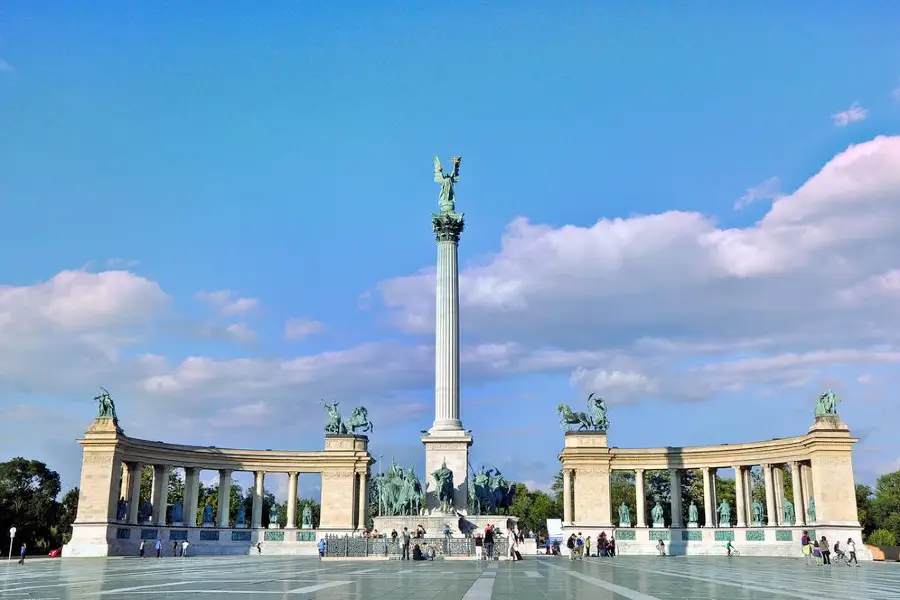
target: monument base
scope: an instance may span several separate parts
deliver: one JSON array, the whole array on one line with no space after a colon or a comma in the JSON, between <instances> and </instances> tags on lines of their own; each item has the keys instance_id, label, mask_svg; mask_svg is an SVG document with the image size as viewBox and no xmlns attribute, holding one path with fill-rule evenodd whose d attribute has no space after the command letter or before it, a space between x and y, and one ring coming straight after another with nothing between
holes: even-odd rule
<instances>
[{"instance_id":1,"label":"monument base","mask_svg":"<svg viewBox=\"0 0 900 600\"><path fill-rule=\"evenodd\" d=\"M451 532L451 537L463 537L479 532L483 534L485 527L491 523L496 529L505 534L509 530L508 525L517 525L518 517L507 515L467 515L463 517L452 515L446 516L430 515L414 516L380 516L374 518L374 528L381 534L390 535L392 531L402 532L404 526L413 535L419 525L425 528L427 538L442 537L445 526L449 525ZM509 519L513 523L508 523Z\"/></svg>"},{"instance_id":2,"label":"monument base","mask_svg":"<svg viewBox=\"0 0 900 600\"><path fill-rule=\"evenodd\" d=\"M664 542L666 555L726 556L726 543L730 540L743 556L802 558L800 543L803 531L808 531L810 536L818 538L824 535L830 540L846 540L851 537L856 543L858 561L873 561L872 552L861 542L861 532L859 526L778 527L750 528L745 527L725 528L649 528L611 529L580 524L563 526L563 540L573 533L592 537L595 541L601 532L616 540L617 553L624 556L643 555L658 555L657 545L660 540ZM568 555L568 549L562 544L561 553Z\"/></svg>"},{"instance_id":3,"label":"monument base","mask_svg":"<svg viewBox=\"0 0 900 600\"><path fill-rule=\"evenodd\" d=\"M686 526L689 528L698 528L698 524L696 523L690 523Z\"/></svg>"},{"instance_id":4,"label":"monument base","mask_svg":"<svg viewBox=\"0 0 900 600\"><path fill-rule=\"evenodd\" d=\"M454 430L436 430L432 429L430 433L423 434L421 440L425 448L425 472L423 478L426 489L426 507L429 513L440 509L440 503L437 496L436 483L432 474L444 465L453 473L454 491L454 505L459 512L466 514L469 500L468 489L469 474L468 469L468 453L472 443L472 437L464 429Z\"/></svg>"}]
</instances>

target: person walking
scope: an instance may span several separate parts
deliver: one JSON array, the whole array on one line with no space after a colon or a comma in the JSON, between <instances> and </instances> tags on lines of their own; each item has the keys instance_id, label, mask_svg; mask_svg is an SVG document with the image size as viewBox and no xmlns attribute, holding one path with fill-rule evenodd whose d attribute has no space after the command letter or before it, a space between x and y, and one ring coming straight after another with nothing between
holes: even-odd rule
<instances>
[{"instance_id":1,"label":"person walking","mask_svg":"<svg viewBox=\"0 0 900 600\"><path fill-rule=\"evenodd\" d=\"M326 551L326 541L324 537L318 541L317 546L318 551L320 559L325 557Z\"/></svg>"},{"instance_id":2,"label":"person walking","mask_svg":"<svg viewBox=\"0 0 900 600\"><path fill-rule=\"evenodd\" d=\"M188 553L189 542L185 539L182 543L181 548L181 557L187 557Z\"/></svg>"},{"instance_id":3,"label":"person walking","mask_svg":"<svg viewBox=\"0 0 900 600\"><path fill-rule=\"evenodd\" d=\"M143 558L145 553L145 541L141 540L139 547L139 557Z\"/></svg>"},{"instance_id":4,"label":"person walking","mask_svg":"<svg viewBox=\"0 0 900 600\"><path fill-rule=\"evenodd\" d=\"M157 558L161 557L162 544L161 539L157 539L155 543L155 547Z\"/></svg>"},{"instance_id":5,"label":"person walking","mask_svg":"<svg viewBox=\"0 0 900 600\"><path fill-rule=\"evenodd\" d=\"M20 549L20 559L18 562L19 565L24 565L25 560L26 550L27 550L26 543L22 542Z\"/></svg>"},{"instance_id":6,"label":"person walking","mask_svg":"<svg viewBox=\"0 0 900 600\"><path fill-rule=\"evenodd\" d=\"M848 538L847 543L848 553L849 557L847 565L850 566L850 563L855 563L858 568L859 565L856 554L856 547L855 543L852 538Z\"/></svg>"},{"instance_id":7,"label":"person walking","mask_svg":"<svg viewBox=\"0 0 900 600\"><path fill-rule=\"evenodd\" d=\"M401 546L402 550L401 555L401 560L410 560L410 539L411 537L407 528L405 526L401 534Z\"/></svg>"},{"instance_id":8,"label":"person walking","mask_svg":"<svg viewBox=\"0 0 900 600\"><path fill-rule=\"evenodd\" d=\"M178 555L178 545L177 541L173 541L172 553L173 557L177 557Z\"/></svg>"}]
</instances>

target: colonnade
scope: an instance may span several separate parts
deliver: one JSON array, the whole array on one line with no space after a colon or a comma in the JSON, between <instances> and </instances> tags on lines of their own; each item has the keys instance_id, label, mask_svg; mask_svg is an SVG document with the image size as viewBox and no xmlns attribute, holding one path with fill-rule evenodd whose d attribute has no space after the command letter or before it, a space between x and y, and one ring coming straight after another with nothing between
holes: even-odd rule
<instances>
[{"instance_id":1,"label":"colonnade","mask_svg":"<svg viewBox=\"0 0 900 600\"><path fill-rule=\"evenodd\" d=\"M809 461L792 461L778 464L766 463L761 464L765 493L764 513L758 523L754 522L752 507L753 500L751 470L754 465L733 465L735 488L735 506L731 506L733 520L727 526L746 527L768 526L773 527L814 525L815 519L809 512L809 500L814 499ZM717 472L721 467L701 467L703 493L704 527L719 527L718 498L716 487ZM670 496L671 522L666 525L675 528L683 528L687 520L686 507L683 507L681 489L685 469L669 468L668 472L671 492ZM615 471L632 471L635 478L635 511L633 527L648 527L649 508L646 504L645 468L626 469L615 467ZM563 469L563 524L574 524L574 496L576 469ZM794 517L792 522L786 522L784 511L786 473L784 467L788 467L792 485L792 498L788 499L794 507ZM616 524L619 520L612 517L617 508L609 502L601 503L610 514L599 514L600 522L604 524Z\"/></svg>"}]
</instances>

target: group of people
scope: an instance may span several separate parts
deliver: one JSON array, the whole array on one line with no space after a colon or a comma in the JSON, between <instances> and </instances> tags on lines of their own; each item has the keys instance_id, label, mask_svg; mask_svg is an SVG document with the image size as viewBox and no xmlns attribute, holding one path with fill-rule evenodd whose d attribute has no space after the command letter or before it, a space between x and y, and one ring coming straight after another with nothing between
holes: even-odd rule
<instances>
[{"instance_id":1,"label":"group of people","mask_svg":"<svg viewBox=\"0 0 900 600\"><path fill-rule=\"evenodd\" d=\"M826 537L822 535L820 540L815 540L811 539L807 531L803 531L801 542L802 552L807 564L826 565L832 565L832 550ZM846 554L839 541L834 543L833 550L835 559L846 563L849 567L853 562L858 568L859 564L856 555L856 545L852 538L848 538L846 545Z\"/></svg>"},{"instance_id":2,"label":"group of people","mask_svg":"<svg viewBox=\"0 0 900 600\"><path fill-rule=\"evenodd\" d=\"M183 557L187 557L189 543L187 540L183 540L180 545L177 541L173 542L172 549L172 556L175 557L179 556ZM162 539L156 539L154 543L154 549L156 552L156 557L160 559L162 552ZM145 540L141 540L139 547L139 555L142 559L145 555Z\"/></svg>"},{"instance_id":3,"label":"group of people","mask_svg":"<svg viewBox=\"0 0 900 600\"><path fill-rule=\"evenodd\" d=\"M614 537L607 537L605 532L601 532L597 537L597 543L596 554L592 555L591 551L592 541L590 536L583 538L580 531L577 535L573 533L568 538L566 544L569 551L570 560L582 559L584 556L613 557L616 555L616 543ZM547 552L549 555L551 551L549 539L547 545Z\"/></svg>"}]
</instances>

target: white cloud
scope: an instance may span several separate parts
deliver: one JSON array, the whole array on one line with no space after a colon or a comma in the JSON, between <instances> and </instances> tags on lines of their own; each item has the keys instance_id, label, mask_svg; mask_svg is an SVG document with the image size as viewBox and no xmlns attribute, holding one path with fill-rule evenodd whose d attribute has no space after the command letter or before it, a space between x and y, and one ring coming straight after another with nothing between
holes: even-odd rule
<instances>
[{"instance_id":1,"label":"white cloud","mask_svg":"<svg viewBox=\"0 0 900 600\"><path fill-rule=\"evenodd\" d=\"M291 318L285 323L284 332L284 337L289 340L293 341L301 339L322 331L324 328L324 324L318 321L306 318Z\"/></svg>"},{"instance_id":2,"label":"white cloud","mask_svg":"<svg viewBox=\"0 0 900 600\"><path fill-rule=\"evenodd\" d=\"M745 228L721 228L705 215L678 211L613 220L603 219L589 227L569 226L556 228L516 218L505 231L499 252L461 270L461 322L468 343L502 342L529 347L551 343L563 352L592 351L592 358L574 366L572 383L620 394L625 399L650 395L695 397L716 392L715 382L735 388L756 381L776 381L784 385L797 384L834 365L884 362L886 356L872 347L899 341L891 325L900 315L897 299L900 241L894 233L900 225L900 137L880 137L841 152L795 192L777 197L765 217ZM430 333L434 320L434 273L427 271L384 281L379 287L384 304L393 310L393 323L409 333ZM742 357L756 357L698 372L683 361L725 361ZM711 381L707 386L681 383L687 374ZM753 360L765 360L766 368L753 369Z\"/></svg>"},{"instance_id":3,"label":"white cloud","mask_svg":"<svg viewBox=\"0 0 900 600\"><path fill-rule=\"evenodd\" d=\"M259 303L258 299L254 298L241 297L236 292L229 290L220 290L211 292L196 292L195 297L200 301L216 308L225 316L233 316L247 313L257 308Z\"/></svg>"},{"instance_id":4,"label":"white cloud","mask_svg":"<svg viewBox=\"0 0 900 600\"><path fill-rule=\"evenodd\" d=\"M868 109L861 106L858 102L854 102L848 109L833 114L832 119L835 125L839 127L844 127L852 123L862 121L866 119L868 115Z\"/></svg>"},{"instance_id":5,"label":"white cloud","mask_svg":"<svg viewBox=\"0 0 900 600\"><path fill-rule=\"evenodd\" d=\"M255 341L257 338L257 334L243 323L230 324L224 329L230 338L236 341L245 343Z\"/></svg>"},{"instance_id":6,"label":"white cloud","mask_svg":"<svg viewBox=\"0 0 900 600\"><path fill-rule=\"evenodd\" d=\"M125 259L121 258L111 258L106 261L106 267L116 269L127 269L137 266L141 263L136 260Z\"/></svg>"},{"instance_id":7,"label":"white cloud","mask_svg":"<svg viewBox=\"0 0 900 600\"><path fill-rule=\"evenodd\" d=\"M0 73L15 73L15 69L11 64L4 60L0 58Z\"/></svg>"},{"instance_id":8,"label":"white cloud","mask_svg":"<svg viewBox=\"0 0 900 600\"><path fill-rule=\"evenodd\" d=\"M754 202L774 200L781 195L780 188L780 182L778 177L771 177L758 185L747 189L746 193L734 203L734 210L741 210Z\"/></svg>"}]
</instances>

